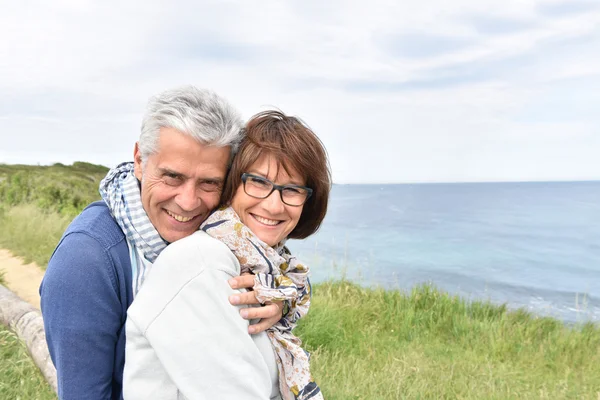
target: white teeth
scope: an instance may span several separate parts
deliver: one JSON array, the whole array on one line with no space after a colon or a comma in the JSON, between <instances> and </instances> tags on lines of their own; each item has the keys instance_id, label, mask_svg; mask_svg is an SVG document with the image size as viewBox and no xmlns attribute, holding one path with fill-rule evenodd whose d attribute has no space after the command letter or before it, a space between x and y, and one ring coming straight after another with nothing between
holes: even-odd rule
<instances>
[{"instance_id":1,"label":"white teeth","mask_svg":"<svg viewBox=\"0 0 600 400\"><path fill-rule=\"evenodd\" d=\"M187 222L193 219L193 217L186 217L175 214L167 210L167 213L172 217L178 221L181 222Z\"/></svg>"},{"instance_id":2,"label":"white teeth","mask_svg":"<svg viewBox=\"0 0 600 400\"><path fill-rule=\"evenodd\" d=\"M266 225L270 225L273 226L278 224L279 222L280 221L267 219L256 215L253 216L260 222Z\"/></svg>"}]
</instances>

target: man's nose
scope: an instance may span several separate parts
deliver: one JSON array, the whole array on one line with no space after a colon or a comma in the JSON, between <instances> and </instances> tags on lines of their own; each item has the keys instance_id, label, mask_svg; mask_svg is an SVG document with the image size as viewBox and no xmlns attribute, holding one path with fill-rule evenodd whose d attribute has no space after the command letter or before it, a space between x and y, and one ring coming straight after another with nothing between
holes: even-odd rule
<instances>
[{"instance_id":1,"label":"man's nose","mask_svg":"<svg viewBox=\"0 0 600 400\"><path fill-rule=\"evenodd\" d=\"M192 182L188 182L180 187L180 192L176 198L176 202L179 207L184 211L192 211L198 208L201 203L201 199L198 195L196 185Z\"/></svg>"}]
</instances>

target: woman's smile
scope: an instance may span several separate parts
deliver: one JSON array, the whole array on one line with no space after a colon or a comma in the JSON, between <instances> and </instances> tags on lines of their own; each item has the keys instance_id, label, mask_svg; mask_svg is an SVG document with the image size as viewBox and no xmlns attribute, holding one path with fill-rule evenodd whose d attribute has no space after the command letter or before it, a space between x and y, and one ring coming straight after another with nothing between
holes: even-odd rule
<instances>
[{"instance_id":1,"label":"woman's smile","mask_svg":"<svg viewBox=\"0 0 600 400\"><path fill-rule=\"evenodd\" d=\"M251 213L250 215L256 219L259 222L265 225L270 226L275 226L281 223L283 221L278 220L268 219Z\"/></svg>"}]
</instances>

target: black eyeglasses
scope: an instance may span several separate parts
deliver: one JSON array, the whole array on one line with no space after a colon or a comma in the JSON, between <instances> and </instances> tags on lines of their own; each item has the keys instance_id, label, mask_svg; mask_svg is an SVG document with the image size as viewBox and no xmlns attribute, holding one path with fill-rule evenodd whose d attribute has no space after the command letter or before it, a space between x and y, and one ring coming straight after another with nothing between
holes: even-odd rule
<instances>
[{"instance_id":1,"label":"black eyeglasses","mask_svg":"<svg viewBox=\"0 0 600 400\"><path fill-rule=\"evenodd\" d=\"M255 198L262 199L269 197L273 191L277 190L279 191L282 202L290 206L302 206L312 194L313 190L307 187L296 185L277 185L266 178L247 173L243 173L241 177L245 193L250 196Z\"/></svg>"}]
</instances>

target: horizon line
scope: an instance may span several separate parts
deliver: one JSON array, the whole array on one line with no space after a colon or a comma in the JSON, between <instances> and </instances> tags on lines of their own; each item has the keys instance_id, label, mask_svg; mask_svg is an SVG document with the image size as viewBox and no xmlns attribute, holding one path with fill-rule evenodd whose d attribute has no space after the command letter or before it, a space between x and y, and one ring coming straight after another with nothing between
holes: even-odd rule
<instances>
[{"instance_id":1,"label":"horizon line","mask_svg":"<svg viewBox=\"0 0 600 400\"><path fill-rule=\"evenodd\" d=\"M435 180L427 181L372 182L332 182L332 185L404 185L427 184L483 184L506 183L587 183L600 182L600 177L596 178L590 179L572 178L574 179L526 179L520 180L516 179L498 180L474 180L456 181L452 180L446 181L439 181ZM73 166L74 163L81 162L104 167L110 169L111 167L101 164L97 164L92 162L78 160L80 161L73 161L70 165L59 162L47 163L26 164L24 163L8 163L0 161L0 165L10 165L17 166L21 165L26 166L52 166L58 164L66 166Z\"/></svg>"},{"instance_id":2,"label":"horizon line","mask_svg":"<svg viewBox=\"0 0 600 400\"><path fill-rule=\"evenodd\" d=\"M600 178L595 179L554 179L532 180L497 180L483 181L479 180L469 181L417 181L395 182L351 182L345 183L333 182L333 185L403 185L426 184L484 184L507 183L591 183L596 182L600 183Z\"/></svg>"}]
</instances>

